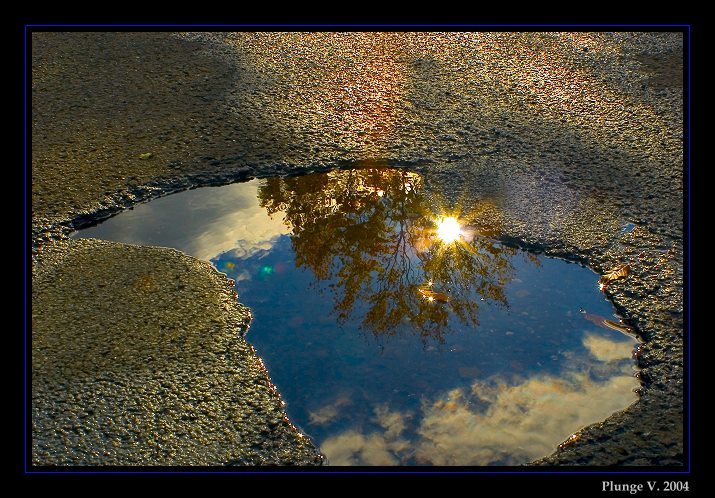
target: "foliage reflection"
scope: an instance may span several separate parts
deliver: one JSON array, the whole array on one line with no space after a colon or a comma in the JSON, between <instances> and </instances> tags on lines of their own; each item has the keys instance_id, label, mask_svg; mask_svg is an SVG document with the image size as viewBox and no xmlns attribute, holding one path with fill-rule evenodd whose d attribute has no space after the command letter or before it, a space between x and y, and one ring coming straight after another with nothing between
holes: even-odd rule
<instances>
[{"instance_id":1,"label":"foliage reflection","mask_svg":"<svg viewBox=\"0 0 715 498\"><path fill-rule=\"evenodd\" d=\"M267 179L258 192L260 203L271 215L283 213L285 223L292 233L292 243L297 266L310 269L318 281L329 281L339 322L361 319L362 328L376 335L394 335L405 329L412 329L424 338L435 338L441 342L450 320L458 319L464 324L477 326L479 305L486 301L508 306L503 289L513 271L509 258L517 252L479 235L445 244L438 236L437 223L441 216L449 215L424 186L419 174L401 170L374 167L292 177ZM449 298L438 301L425 298L427 289Z\"/></svg>"}]
</instances>

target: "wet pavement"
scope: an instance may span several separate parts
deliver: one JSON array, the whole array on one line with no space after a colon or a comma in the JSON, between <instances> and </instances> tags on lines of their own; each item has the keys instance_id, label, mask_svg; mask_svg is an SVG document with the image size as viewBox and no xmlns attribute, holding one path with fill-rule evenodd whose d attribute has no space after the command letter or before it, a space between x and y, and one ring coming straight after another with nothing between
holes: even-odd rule
<instances>
[{"instance_id":1,"label":"wet pavement","mask_svg":"<svg viewBox=\"0 0 715 498\"><path fill-rule=\"evenodd\" d=\"M229 363L256 365L258 360L237 331L247 316L242 307L217 299L231 288L199 261L174 251L63 240L70 229L115 212L138 201L193 186L228 183L237 179L388 163L428 174L447 202L475 212L508 243L581 262L602 274L621 264L629 263L631 275L605 288L620 313L646 340L637 357L642 385L638 404L582 431L560 450L534 463L545 465L678 465L683 464L683 318L682 33L483 33L292 33L174 34L162 33L36 33L32 35L33 457L34 464L189 463L315 463L317 452L288 424L269 425L280 418L278 399L260 368L238 369L243 382L266 386L260 395L248 388L231 395L231 410L218 390L210 389L212 408L196 415L215 448L203 460L193 452L198 436L175 436L193 428L176 417L160 417L151 400L196 400L199 385L186 385L182 356L211 359L194 366L209 376L225 371L224 346L206 349L196 335L209 330L217 344L236 343L242 357ZM168 297L158 301L152 289L178 278L186 288L162 289L161 296L185 292L194 306L211 310L228 325L213 328L203 315L186 310ZM142 329L165 366L139 370L133 336ZM157 313L184 342L178 350L138 320ZM88 289L101 270L102 280L124 282L127 293L120 302ZM109 375L129 389L113 398L98 380ZM95 360L99 344L112 345L117 361ZM154 265L162 269L158 285L136 273ZM224 431L236 405L246 417L233 418L236 431ZM144 407L131 417L125 416L129 398ZM86 415L87 400L106 400ZM62 353L55 359L43 352L44 345ZM116 432L127 437L111 447ZM145 449L157 443L165 453Z\"/></svg>"}]
</instances>

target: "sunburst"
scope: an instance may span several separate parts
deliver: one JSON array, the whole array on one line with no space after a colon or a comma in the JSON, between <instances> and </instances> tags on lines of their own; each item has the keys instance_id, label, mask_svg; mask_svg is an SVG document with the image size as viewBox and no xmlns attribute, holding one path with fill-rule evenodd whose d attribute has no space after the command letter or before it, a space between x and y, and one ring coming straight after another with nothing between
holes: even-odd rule
<instances>
[{"instance_id":1,"label":"sunburst","mask_svg":"<svg viewBox=\"0 0 715 498\"><path fill-rule=\"evenodd\" d=\"M461 235L461 228L459 223L455 217L444 217L437 223L437 236L442 242L448 244L457 241Z\"/></svg>"}]
</instances>

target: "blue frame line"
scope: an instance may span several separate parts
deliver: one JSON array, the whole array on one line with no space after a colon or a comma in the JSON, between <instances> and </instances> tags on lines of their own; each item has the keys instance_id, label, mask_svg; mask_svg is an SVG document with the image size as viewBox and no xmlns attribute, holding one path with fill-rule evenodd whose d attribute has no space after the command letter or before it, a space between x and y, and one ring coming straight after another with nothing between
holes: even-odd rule
<instances>
[{"instance_id":1,"label":"blue frame line","mask_svg":"<svg viewBox=\"0 0 715 498\"><path fill-rule=\"evenodd\" d=\"M26 24L25 27L150 27L273 27L416 27L493 27L497 28L506 27L585 27L604 28L608 27L619 28L642 27L675 27L688 28L688 32L691 25L685 24L462 24L458 23L452 24L356 24L317 24L313 23L301 24L283 24L279 23L273 24L268 23L263 24L162 24L155 24Z\"/></svg>"},{"instance_id":2,"label":"blue frame line","mask_svg":"<svg viewBox=\"0 0 715 498\"><path fill-rule=\"evenodd\" d=\"M687 429L688 439L688 469L690 472L691 466L691 430L690 432L692 412L691 407L691 344L691 318L690 307L691 285L691 244L690 237L691 215L690 187L691 183L690 179L691 169L691 104L690 94L691 86L691 39L690 26L688 26L687 31L688 51L687 55L688 59L687 74L688 87L687 96L687 108L688 112L687 119L687 201L687 255L688 259L687 286L687 294L688 298L687 307L687 316L688 360L687 364L688 396L688 425Z\"/></svg>"},{"instance_id":3,"label":"blue frame line","mask_svg":"<svg viewBox=\"0 0 715 498\"><path fill-rule=\"evenodd\" d=\"M27 189L27 63L28 56L27 41L30 34L28 28L45 27L253 27L443 27L447 28L454 27L569 27L618 28L663 27L686 28L687 49L687 111L687 245L688 268L687 275L687 293L688 299L687 314L688 360L691 356L690 331L691 315L690 311L691 273L690 264L691 248L690 225L691 221L690 182L691 165L690 154L691 105L690 98L691 24L30 24L24 24L23 99L24 104L23 115L23 186L24 209L23 213L24 255L23 261L24 279L23 285L24 291L23 308L24 342L23 377L24 423L23 432L25 444L24 449L24 473L29 474L204 474L210 473L229 474L331 474L339 475L354 474L447 474L460 475L464 474L509 475L513 474L538 475L678 475L691 473L691 384L691 361L687 366L688 390L688 459L687 470L629 471L485 471L305 471L225 471L221 470L173 471L112 471L108 470L88 471L60 471L28 470L27 379L27 289L27 250L28 246L27 211L28 202Z\"/></svg>"},{"instance_id":4,"label":"blue frame line","mask_svg":"<svg viewBox=\"0 0 715 498\"><path fill-rule=\"evenodd\" d=\"M575 471L571 472L565 471L521 472L499 471L486 471L482 472L472 471L357 471L305 471L301 470L291 471L231 471L215 470L193 471L114 471L99 470L101 471L32 471L33 474L121 474L183 474L187 475L200 474L247 474L251 475L264 474L277 474L286 475L293 474L300 475L304 474L329 475L372 474L378 474L421 475L425 474L440 475L446 474L457 475L472 475L476 474L493 475L581 475L607 475L611 476L634 475L689 474L689 471L674 471L670 472L652 471L613 472L601 471L588 472L584 471Z\"/></svg>"},{"instance_id":5,"label":"blue frame line","mask_svg":"<svg viewBox=\"0 0 715 498\"><path fill-rule=\"evenodd\" d=\"M27 343L27 126L27 40L28 34L27 26L25 26L23 44L24 50L23 73L24 88L23 91L23 129L23 197L24 201L23 220L23 270L24 280L23 309L24 313L23 320L24 337L23 346L24 355L23 362L23 403L24 419L23 436L25 444L24 447L24 469L27 473L27 440Z\"/></svg>"}]
</instances>

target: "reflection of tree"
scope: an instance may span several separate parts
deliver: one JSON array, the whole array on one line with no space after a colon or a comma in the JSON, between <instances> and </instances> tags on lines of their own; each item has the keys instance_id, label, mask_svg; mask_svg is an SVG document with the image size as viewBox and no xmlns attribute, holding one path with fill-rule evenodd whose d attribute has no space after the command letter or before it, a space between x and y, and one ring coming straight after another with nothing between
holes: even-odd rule
<instances>
[{"instance_id":1,"label":"reflection of tree","mask_svg":"<svg viewBox=\"0 0 715 498\"><path fill-rule=\"evenodd\" d=\"M411 327L424 337L433 337L441 341L451 312L466 324L478 325L477 314L481 298L507 305L503 287L508 280L512 269L507 256L515 253L513 249L494 245L491 240L476 237L469 243L441 244L436 236L436 219L434 201L423 191L421 176L411 172L380 168L335 171L298 177L270 178L259 190L259 200L270 214L284 212L284 220L293 232L292 243L298 267L309 267L318 280L328 280L335 296L335 308L342 323L349 319L356 309L366 307L361 324L376 335L391 335L405 327ZM430 302L417 291L431 281L434 288L450 295L447 303Z\"/></svg>"}]
</instances>

